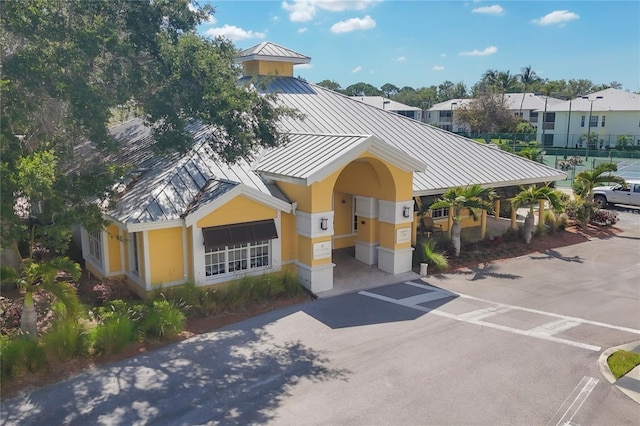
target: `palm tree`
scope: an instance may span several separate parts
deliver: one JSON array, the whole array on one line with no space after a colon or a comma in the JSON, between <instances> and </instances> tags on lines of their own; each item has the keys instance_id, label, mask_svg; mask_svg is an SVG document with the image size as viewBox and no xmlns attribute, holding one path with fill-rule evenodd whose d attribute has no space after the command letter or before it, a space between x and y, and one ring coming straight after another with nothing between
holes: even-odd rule
<instances>
[{"instance_id":1,"label":"palm tree","mask_svg":"<svg viewBox=\"0 0 640 426\"><path fill-rule=\"evenodd\" d=\"M81 266L67 257L56 257L50 260L39 262L31 262L29 258L24 262L22 272L12 267L4 266L0 269L0 278L2 282L15 282L18 287L24 290L25 294L21 319L21 330L32 337L37 337L36 314L33 299L33 292L40 288L50 292L63 303L69 316L73 316L78 312L79 302L75 289L70 283L57 281L57 277L60 272L67 272L73 280L79 280L81 273Z\"/></svg>"},{"instance_id":2,"label":"palm tree","mask_svg":"<svg viewBox=\"0 0 640 426\"><path fill-rule=\"evenodd\" d=\"M520 82L524 86L524 90L522 99L519 111L519 117L522 117L522 109L524 101L526 94L531 86L533 84L541 80L537 75L535 71L533 71L531 65L521 68L521 73L517 76Z\"/></svg>"},{"instance_id":3,"label":"palm tree","mask_svg":"<svg viewBox=\"0 0 640 426\"><path fill-rule=\"evenodd\" d=\"M517 77L510 74L510 71L506 71L502 72L499 72L497 76L496 87L504 98L504 94L513 90L517 87L518 80Z\"/></svg>"},{"instance_id":4,"label":"palm tree","mask_svg":"<svg viewBox=\"0 0 640 426\"><path fill-rule=\"evenodd\" d=\"M612 175L609 173L617 171L617 165L614 163L602 163L592 170L583 170L575 176L575 181L581 191L581 196L584 197L587 202L593 202L593 188L603 183L618 183L623 185L627 182L622 178L616 175Z\"/></svg>"},{"instance_id":5,"label":"palm tree","mask_svg":"<svg viewBox=\"0 0 640 426\"><path fill-rule=\"evenodd\" d=\"M548 201L555 211L561 210L563 206L560 196L557 191L554 190L548 186L536 187L534 184L526 188L521 187L521 192L516 195L512 200L512 207L516 209L524 205L529 205L529 210L524 223L524 234L525 242L529 244L535 230L534 221L534 206L541 201Z\"/></svg>"},{"instance_id":6,"label":"palm tree","mask_svg":"<svg viewBox=\"0 0 640 426\"><path fill-rule=\"evenodd\" d=\"M523 149L516 154L520 156L539 163L544 164L544 153L546 152L535 147L529 147Z\"/></svg>"},{"instance_id":7,"label":"palm tree","mask_svg":"<svg viewBox=\"0 0 640 426\"><path fill-rule=\"evenodd\" d=\"M623 150L625 150L627 146L632 146L633 142L633 138L629 135L619 135L617 138L616 145L616 149Z\"/></svg>"},{"instance_id":8,"label":"palm tree","mask_svg":"<svg viewBox=\"0 0 640 426\"><path fill-rule=\"evenodd\" d=\"M471 215L474 221L478 221L478 212L483 210L493 214L493 205L490 201L496 197L496 193L490 188L484 188L477 184L466 187L459 187L451 188L444 193L437 201L430 206L423 205L420 212L421 217L429 210L444 208L453 208L453 225L451 229L451 241L455 251L455 256L459 256L460 252L461 214L462 210L467 209Z\"/></svg>"},{"instance_id":9,"label":"palm tree","mask_svg":"<svg viewBox=\"0 0 640 426\"><path fill-rule=\"evenodd\" d=\"M595 148L597 143L598 137L599 136L595 133L584 133L579 137L578 141L582 143L586 141L588 149L589 148Z\"/></svg>"},{"instance_id":10,"label":"palm tree","mask_svg":"<svg viewBox=\"0 0 640 426\"><path fill-rule=\"evenodd\" d=\"M498 79L499 72L500 71L488 69L484 74L483 73L482 80L489 88L494 89L496 88Z\"/></svg>"}]
</instances>

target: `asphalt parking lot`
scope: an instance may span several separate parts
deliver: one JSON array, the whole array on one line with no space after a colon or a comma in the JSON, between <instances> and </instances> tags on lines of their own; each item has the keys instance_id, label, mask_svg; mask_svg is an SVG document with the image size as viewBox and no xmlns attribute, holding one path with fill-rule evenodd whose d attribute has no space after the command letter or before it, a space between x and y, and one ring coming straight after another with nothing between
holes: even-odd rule
<instances>
[{"instance_id":1,"label":"asphalt parking lot","mask_svg":"<svg viewBox=\"0 0 640 426\"><path fill-rule=\"evenodd\" d=\"M609 239L597 240L484 266L467 273L442 275L314 301L257 317L153 352L82 374L72 379L2 403L2 423L7 425L48 424L368 424L506 425L519 424L576 425L639 424L638 405L603 378L596 362L602 350L640 339L640 215L632 209L615 208L620 212L622 233Z\"/></svg>"}]
</instances>

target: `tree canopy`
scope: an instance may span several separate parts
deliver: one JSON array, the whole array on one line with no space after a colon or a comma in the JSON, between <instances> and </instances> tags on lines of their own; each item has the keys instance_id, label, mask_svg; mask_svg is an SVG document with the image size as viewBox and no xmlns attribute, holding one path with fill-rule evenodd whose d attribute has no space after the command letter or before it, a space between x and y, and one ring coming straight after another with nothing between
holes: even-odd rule
<instances>
[{"instance_id":1,"label":"tree canopy","mask_svg":"<svg viewBox=\"0 0 640 426\"><path fill-rule=\"evenodd\" d=\"M101 224L100 213L90 197L105 198L123 171L110 165L84 164L74 148L88 140L98 150L115 150L118 146L109 134L107 125L115 108L126 103L136 104L153 130L158 149L186 149L192 141L185 129L185 120L194 119L216 126L224 137L210 142L223 158L231 162L260 146L272 146L284 141L275 126L278 118L292 112L275 106L270 97L238 84L240 69L233 61L238 51L228 40L203 38L196 34L196 26L215 12L212 7L193 8L188 0L95 1L73 0L8 0L0 7L1 105L0 142L2 192L1 205L2 247L23 240L28 227L56 248L63 250L69 239L70 224L79 223L94 228Z\"/></svg>"},{"instance_id":2,"label":"tree canopy","mask_svg":"<svg viewBox=\"0 0 640 426\"><path fill-rule=\"evenodd\" d=\"M508 108L505 103L505 99L500 95L489 93L485 93L475 98L467 105L463 105L455 111L454 119L459 122L468 123L472 131L484 133L492 133L513 128L516 124L516 118Z\"/></svg>"}]
</instances>

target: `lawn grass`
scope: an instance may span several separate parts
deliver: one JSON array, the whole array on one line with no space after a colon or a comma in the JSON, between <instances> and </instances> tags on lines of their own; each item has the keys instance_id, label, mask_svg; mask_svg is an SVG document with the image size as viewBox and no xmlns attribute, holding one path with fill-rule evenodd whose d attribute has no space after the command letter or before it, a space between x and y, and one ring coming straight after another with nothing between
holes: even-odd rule
<instances>
[{"instance_id":1,"label":"lawn grass","mask_svg":"<svg viewBox=\"0 0 640 426\"><path fill-rule=\"evenodd\" d=\"M620 350L615 352L607 358L607 362L612 373L616 377L614 378L618 379L623 376L630 371L635 367L640 364L640 354L638 353L624 350Z\"/></svg>"}]
</instances>

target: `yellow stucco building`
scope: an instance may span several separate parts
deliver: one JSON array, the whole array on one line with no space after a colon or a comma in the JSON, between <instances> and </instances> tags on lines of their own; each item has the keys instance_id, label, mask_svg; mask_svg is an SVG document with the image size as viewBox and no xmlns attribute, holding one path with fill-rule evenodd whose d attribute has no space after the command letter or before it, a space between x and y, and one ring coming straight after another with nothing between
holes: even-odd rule
<instances>
[{"instance_id":1,"label":"yellow stucco building","mask_svg":"<svg viewBox=\"0 0 640 426\"><path fill-rule=\"evenodd\" d=\"M306 118L285 118L279 126L289 139L287 145L261 152L256 161L226 164L213 152L206 139L207 128L195 122L187 127L196 140L192 149L179 157L156 157L152 152L151 131L136 119L112 128L125 153L138 152L133 174L123 181L121 195L114 208L104 212L110 224L104 231L81 232L82 248L86 268L98 277L124 277L141 297L159 286L170 286L192 281L201 286L216 286L243 276L288 269L297 274L308 289L315 293L333 289L333 250L353 246L356 259L392 274L410 271L417 224L415 209L424 197L434 197L449 188L475 183L497 188L550 181L565 177L561 172L407 118L366 104L293 77L293 65L310 62L308 57L271 43L262 43L244 51L238 59L243 65L246 83L265 75L270 76L266 90L278 94L278 101L303 113ZM448 228L450 212L439 212L434 219Z\"/></svg>"}]
</instances>

